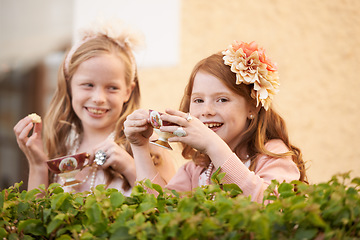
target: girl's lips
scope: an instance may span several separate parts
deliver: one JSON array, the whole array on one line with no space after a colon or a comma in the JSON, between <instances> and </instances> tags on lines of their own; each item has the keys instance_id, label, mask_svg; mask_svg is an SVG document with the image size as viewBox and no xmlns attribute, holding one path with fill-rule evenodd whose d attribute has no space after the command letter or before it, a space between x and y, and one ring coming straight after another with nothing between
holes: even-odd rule
<instances>
[{"instance_id":1,"label":"girl's lips","mask_svg":"<svg viewBox=\"0 0 360 240\"><path fill-rule=\"evenodd\" d=\"M108 111L107 109L93 108L89 107L85 107L89 113L96 116L100 116L104 114Z\"/></svg>"},{"instance_id":2,"label":"girl's lips","mask_svg":"<svg viewBox=\"0 0 360 240\"><path fill-rule=\"evenodd\" d=\"M205 125L209 128L214 131L217 131L223 124L224 123L214 122L205 122L204 125Z\"/></svg>"}]
</instances>

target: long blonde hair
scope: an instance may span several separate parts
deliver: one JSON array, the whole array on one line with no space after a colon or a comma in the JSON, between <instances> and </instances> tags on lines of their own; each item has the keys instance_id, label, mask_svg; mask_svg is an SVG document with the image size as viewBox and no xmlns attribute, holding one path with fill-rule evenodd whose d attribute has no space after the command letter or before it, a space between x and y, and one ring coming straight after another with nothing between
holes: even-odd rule
<instances>
[{"instance_id":1,"label":"long blonde hair","mask_svg":"<svg viewBox=\"0 0 360 240\"><path fill-rule=\"evenodd\" d=\"M293 161L296 163L300 172L300 181L307 182L305 166L300 149L290 143L285 122L279 114L271 107L266 111L262 106L252 120L248 119L248 128L242 133L242 137L240 143L236 147L234 151L240 158L241 149L246 148L251 160L250 170L254 170L256 167L257 161L256 163L257 156L264 154L276 158L288 156L291 156ZM255 108L256 104L256 100L251 97L251 93L252 85L236 84L236 75L231 71L229 66L225 65L223 60L223 56L221 52L208 57L200 61L194 68L192 72L188 83L185 89L184 94L180 106L180 110L184 112L189 112L191 95L195 76L199 71L205 72L214 76L220 80L230 89L235 93L245 98L245 99L249 105ZM187 145L183 144L183 149L182 154L184 158L194 160L196 164L206 167L210 162L209 158ZM277 154L269 151L265 148L265 144L272 139L281 139L289 149L289 152L282 154Z\"/></svg>"},{"instance_id":2,"label":"long blonde hair","mask_svg":"<svg viewBox=\"0 0 360 240\"><path fill-rule=\"evenodd\" d=\"M123 106L122 112L116 124L115 131L115 142L124 146L127 152L132 155L129 143L126 141L123 129L123 124L127 116L139 107L140 101L140 91L136 67L134 74L134 58L130 49L126 46L121 46L106 36L99 36L83 43L73 54L65 75L65 58L60 67L58 74L58 81L56 90L44 119L44 127L43 136L45 148L50 159L68 154L69 150L65 143L69 139L72 129L75 129L76 133L80 135L83 131L81 122L73 110L71 102L71 79L81 63L93 57L103 54L113 54L123 61L125 68L125 80L128 87L134 82L135 86L128 101ZM113 174L109 173L109 180L113 178Z\"/></svg>"}]
</instances>

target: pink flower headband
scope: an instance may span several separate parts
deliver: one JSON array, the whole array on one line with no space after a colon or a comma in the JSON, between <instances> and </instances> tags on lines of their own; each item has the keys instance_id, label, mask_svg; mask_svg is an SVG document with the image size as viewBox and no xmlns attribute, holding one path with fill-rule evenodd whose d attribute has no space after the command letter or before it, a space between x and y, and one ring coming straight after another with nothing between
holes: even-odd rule
<instances>
[{"instance_id":1,"label":"pink flower headband","mask_svg":"<svg viewBox=\"0 0 360 240\"><path fill-rule=\"evenodd\" d=\"M132 79L134 79L136 66L135 58L132 51L144 46L144 38L142 34L124 25L124 23L119 20L110 20L106 21L99 21L90 25L90 27L83 29L79 32L80 40L72 46L65 60L64 71L67 77L69 73L69 67L71 59L76 50L83 44L88 41L97 37L105 36L111 39L116 43L128 53L132 62L133 69L132 70Z\"/></svg>"},{"instance_id":2,"label":"pink flower headband","mask_svg":"<svg viewBox=\"0 0 360 240\"><path fill-rule=\"evenodd\" d=\"M244 83L245 85L253 84L254 86L251 93L251 97L257 100L257 107L261 101L261 103L265 110L268 110L274 95L279 91L279 79L276 65L265 55L265 51L263 48L259 48L255 42L247 43L234 41L235 42L222 52L223 56L224 64L230 66L232 72L236 73L236 84Z\"/></svg>"}]
</instances>

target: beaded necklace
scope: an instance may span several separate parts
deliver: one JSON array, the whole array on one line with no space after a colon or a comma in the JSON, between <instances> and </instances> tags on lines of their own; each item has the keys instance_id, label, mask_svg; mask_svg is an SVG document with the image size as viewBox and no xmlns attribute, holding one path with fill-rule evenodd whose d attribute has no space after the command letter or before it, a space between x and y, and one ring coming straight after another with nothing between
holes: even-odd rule
<instances>
[{"instance_id":1,"label":"beaded necklace","mask_svg":"<svg viewBox=\"0 0 360 240\"><path fill-rule=\"evenodd\" d=\"M206 178L206 184L209 185L211 181L211 173L213 169L214 166L212 162L211 162L205 172Z\"/></svg>"}]
</instances>

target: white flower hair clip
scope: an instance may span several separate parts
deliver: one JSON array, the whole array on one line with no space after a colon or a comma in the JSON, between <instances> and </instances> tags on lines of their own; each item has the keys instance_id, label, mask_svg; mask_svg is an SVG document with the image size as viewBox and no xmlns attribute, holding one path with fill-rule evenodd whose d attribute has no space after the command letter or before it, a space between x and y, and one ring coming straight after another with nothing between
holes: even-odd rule
<instances>
[{"instance_id":1,"label":"white flower hair clip","mask_svg":"<svg viewBox=\"0 0 360 240\"><path fill-rule=\"evenodd\" d=\"M81 45L90 40L101 36L105 36L111 39L126 51L129 51L129 55L132 61L133 68L133 72L135 72L136 65L134 56L133 52L140 49L144 47L145 45L144 35L139 31L127 25L119 19L110 19L106 20L98 20L87 27L79 30L79 40L73 45L66 58L65 63L65 73L67 76L69 69L69 65L72 57L74 53Z\"/></svg>"},{"instance_id":2,"label":"white flower hair clip","mask_svg":"<svg viewBox=\"0 0 360 240\"><path fill-rule=\"evenodd\" d=\"M265 110L268 110L274 95L279 91L279 78L276 66L265 54L265 50L258 47L257 43L253 42L249 43L235 41L235 42L222 52L223 56L224 64L230 66L232 72L236 73L236 84L244 83L245 85L253 84L254 86L251 93L251 97L257 100L257 106L261 103Z\"/></svg>"},{"instance_id":3,"label":"white flower hair clip","mask_svg":"<svg viewBox=\"0 0 360 240\"><path fill-rule=\"evenodd\" d=\"M106 20L98 20L92 24L88 27L80 30L80 36L81 40L98 36L106 36L114 41L120 46L124 48L127 47L134 51L144 46L144 37L142 33L127 25L122 21L118 19L110 19Z\"/></svg>"}]
</instances>

